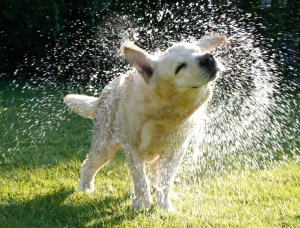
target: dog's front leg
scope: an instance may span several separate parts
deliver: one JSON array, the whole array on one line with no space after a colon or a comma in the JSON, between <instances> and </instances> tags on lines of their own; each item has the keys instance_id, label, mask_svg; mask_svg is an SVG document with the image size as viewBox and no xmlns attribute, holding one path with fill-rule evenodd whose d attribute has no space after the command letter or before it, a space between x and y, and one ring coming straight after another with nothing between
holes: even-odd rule
<instances>
[{"instance_id":1,"label":"dog's front leg","mask_svg":"<svg viewBox=\"0 0 300 228\"><path fill-rule=\"evenodd\" d=\"M178 169L184 154L184 150L178 150L174 153L165 154L160 160L159 163L160 177L159 175L157 183L156 192L157 202L160 207L161 208L168 211L169 212L174 212L175 210L170 200L170 195L172 186Z\"/></svg>"},{"instance_id":2,"label":"dog's front leg","mask_svg":"<svg viewBox=\"0 0 300 228\"><path fill-rule=\"evenodd\" d=\"M130 170L133 181L134 187L133 208L136 209L149 208L152 203L152 198L151 196L149 182L147 178L145 169L145 165L137 155L131 153L127 153L126 156L126 160Z\"/></svg>"}]
</instances>

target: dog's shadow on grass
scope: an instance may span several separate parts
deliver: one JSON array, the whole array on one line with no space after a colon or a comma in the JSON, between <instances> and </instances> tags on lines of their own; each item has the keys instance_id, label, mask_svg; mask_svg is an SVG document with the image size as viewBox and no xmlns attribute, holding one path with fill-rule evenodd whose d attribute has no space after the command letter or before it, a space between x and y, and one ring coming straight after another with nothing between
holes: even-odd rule
<instances>
[{"instance_id":1,"label":"dog's shadow on grass","mask_svg":"<svg viewBox=\"0 0 300 228\"><path fill-rule=\"evenodd\" d=\"M0 205L0 222L5 227L83 227L87 226L108 227L120 224L122 221L134 219L138 214L132 211L130 205L126 205L130 198L128 194L120 197L107 196L98 198L94 197L87 197L89 200L78 200L78 196L80 199L85 193L76 193L76 191L71 189L64 189L51 194L39 196L36 197L27 201L13 202L7 205Z\"/></svg>"}]
</instances>

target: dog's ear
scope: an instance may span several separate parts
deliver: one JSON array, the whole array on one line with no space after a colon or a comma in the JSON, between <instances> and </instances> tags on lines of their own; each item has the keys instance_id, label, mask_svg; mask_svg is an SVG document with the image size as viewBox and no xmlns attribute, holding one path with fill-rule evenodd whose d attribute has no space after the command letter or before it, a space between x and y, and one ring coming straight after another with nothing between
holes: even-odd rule
<instances>
[{"instance_id":1,"label":"dog's ear","mask_svg":"<svg viewBox=\"0 0 300 228\"><path fill-rule=\"evenodd\" d=\"M227 44L227 40L226 36L218 35L213 36L203 37L197 44L201 49L202 52L208 52L220 45L223 44Z\"/></svg>"},{"instance_id":2,"label":"dog's ear","mask_svg":"<svg viewBox=\"0 0 300 228\"><path fill-rule=\"evenodd\" d=\"M151 65L151 55L147 53L147 52L135 45L131 42L126 42L126 43L122 45L121 50L123 53L127 61L129 61L137 70L139 74L143 77L144 81L148 84L153 74L153 68Z\"/></svg>"}]
</instances>

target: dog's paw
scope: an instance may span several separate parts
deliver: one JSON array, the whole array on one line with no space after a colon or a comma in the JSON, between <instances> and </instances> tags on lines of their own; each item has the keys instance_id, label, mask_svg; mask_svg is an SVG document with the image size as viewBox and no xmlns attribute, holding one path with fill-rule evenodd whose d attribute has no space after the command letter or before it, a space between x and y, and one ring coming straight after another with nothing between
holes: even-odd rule
<instances>
[{"instance_id":1,"label":"dog's paw","mask_svg":"<svg viewBox=\"0 0 300 228\"><path fill-rule=\"evenodd\" d=\"M161 204L159 204L159 207L164 210L170 213L175 213L176 211L176 210L170 202L169 203Z\"/></svg>"},{"instance_id":2,"label":"dog's paw","mask_svg":"<svg viewBox=\"0 0 300 228\"><path fill-rule=\"evenodd\" d=\"M176 211L176 210L172 205L168 205L170 206L167 206L167 208L165 208L166 211L170 213L175 213Z\"/></svg>"},{"instance_id":3,"label":"dog's paw","mask_svg":"<svg viewBox=\"0 0 300 228\"><path fill-rule=\"evenodd\" d=\"M147 199L143 198L145 199L136 198L133 200L133 204L132 207L134 210L138 210L149 209L151 206L153 202L151 197L147 197Z\"/></svg>"},{"instance_id":4,"label":"dog's paw","mask_svg":"<svg viewBox=\"0 0 300 228\"><path fill-rule=\"evenodd\" d=\"M79 186L79 191L81 192L85 192L90 193L94 192L94 184L92 183L87 183L89 184L85 183L80 183Z\"/></svg>"}]
</instances>

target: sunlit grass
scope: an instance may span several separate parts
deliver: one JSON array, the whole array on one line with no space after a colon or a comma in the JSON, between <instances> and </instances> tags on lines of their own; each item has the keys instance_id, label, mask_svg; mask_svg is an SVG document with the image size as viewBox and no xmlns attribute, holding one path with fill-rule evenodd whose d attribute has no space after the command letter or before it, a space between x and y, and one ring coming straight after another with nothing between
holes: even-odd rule
<instances>
[{"instance_id":1,"label":"sunlit grass","mask_svg":"<svg viewBox=\"0 0 300 228\"><path fill-rule=\"evenodd\" d=\"M277 227L287 226L296 227L300 220L300 165L287 164L277 170L253 171L246 175L233 176L227 175L223 177L204 179L202 184L185 187L177 185L175 189L178 198L175 202L178 212L170 215L157 209L146 212L135 213L131 211L130 204L131 181L128 170L120 157L97 176L96 184L97 188L95 194L86 194L77 192L78 176L80 161L66 161L47 168L25 168L2 170L0 180L2 184L0 188L1 201L0 216L1 224L8 226L24 226L28 227L37 226L83 226L94 225L106 227L117 225L125 227L132 226L178 227L187 226L234 226Z\"/></svg>"},{"instance_id":2,"label":"sunlit grass","mask_svg":"<svg viewBox=\"0 0 300 228\"><path fill-rule=\"evenodd\" d=\"M65 111L61 113L54 113L60 110L64 110L60 94L55 95L51 101L57 101L41 110L33 104L36 100L27 100L20 94L13 94L15 102L7 93L1 93L1 102L0 107L4 107L1 112L0 125L4 130L1 135L3 142L0 146L0 227L83 227L87 226L106 227L252 227L297 227L300 223L300 163L291 160L276 168L272 167L264 170L249 171L238 174L227 174L203 177L201 183L188 184L176 182L173 201L178 211L174 214L168 214L154 207L150 211L135 212L131 210L131 202L132 182L121 151L117 156L115 160L98 173L96 180L96 190L94 194L86 194L77 192L80 166L89 148L92 122Z\"/></svg>"}]
</instances>

